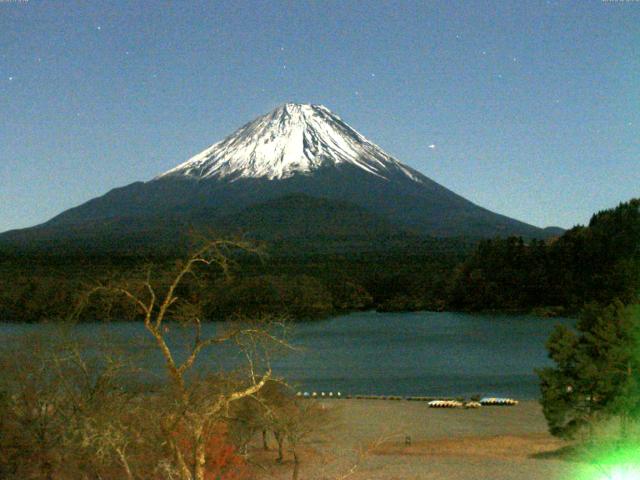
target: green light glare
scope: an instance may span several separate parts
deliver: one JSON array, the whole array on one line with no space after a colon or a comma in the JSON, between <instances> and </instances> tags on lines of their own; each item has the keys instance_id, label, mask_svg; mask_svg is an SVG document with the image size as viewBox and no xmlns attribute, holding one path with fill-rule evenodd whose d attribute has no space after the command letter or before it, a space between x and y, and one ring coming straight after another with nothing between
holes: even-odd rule
<instances>
[{"instance_id":1,"label":"green light glare","mask_svg":"<svg viewBox=\"0 0 640 480\"><path fill-rule=\"evenodd\" d=\"M640 480L640 445L627 446L608 449L597 450L585 455L585 462L580 468L575 480Z\"/></svg>"},{"instance_id":2,"label":"green light glare","mask_svg":"<svg viewBox=\"0 0 640 480\"><path fill-rule=\"evenodd\" d=\"M640 468L631 466L626 466L622 467L615 467L608 476L603 477L612 480L636 480L640 479Z\"/></svg>"}]
</instances>

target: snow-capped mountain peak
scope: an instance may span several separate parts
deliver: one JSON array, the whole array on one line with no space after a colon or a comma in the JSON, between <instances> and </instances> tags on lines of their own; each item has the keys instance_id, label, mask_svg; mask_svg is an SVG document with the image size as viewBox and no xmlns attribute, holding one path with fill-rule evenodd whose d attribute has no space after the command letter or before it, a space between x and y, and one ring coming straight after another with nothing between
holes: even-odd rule
<instances>
[{"instance_id":1,"label":"snow-capped mountain peak","mask_svg":"<svg viewBox=\"0 0 640 480\"><path fill-rule=\"evenodd\" d=\"M400 172L415 181L423 182L415 171L397 161L363 136L324 106L318 105L287 103L245 125L226 138L158 177L183 176L200 179L211 178L226 178L232 181L241 178L254 178L281 179L288 178L296 174L309 174L324 166L350 164L376 176L387 179L390 172Z\"/></svg>"}]
</instances>

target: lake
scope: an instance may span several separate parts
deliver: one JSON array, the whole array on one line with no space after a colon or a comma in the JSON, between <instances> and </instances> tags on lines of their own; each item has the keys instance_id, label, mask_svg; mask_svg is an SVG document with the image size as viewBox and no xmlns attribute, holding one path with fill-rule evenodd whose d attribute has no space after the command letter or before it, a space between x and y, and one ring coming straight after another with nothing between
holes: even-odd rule
<instances>
[{"instance_id":1,"label":"lake","mask_svg":"<svg viewBox=\"0 0 640 480\"><path fill-rule=\"evenodd\" d=\"M557 323L574 326L575 321L570 319L548 319L527 315L467 314L447 312L384 313L360 312L320 321L295 324L292 343L301 349L274 361L274 371L285 378L301 391L339 391L345 394L364 394L418 396L470 396L474 395L509 396L521 399L539 398L539 385L533 369L551 365L545 350L545 341ZM85 324L75 327L79 336L96 337L105 332L120 342L140 345L136 339L147 339L143 326L136 323L113 323L109 324ZM19 324L0 324L0 337L47 329L46 326ZM152 358L156 351L151 348L152 356L147 362L160 362L160 357ZM215 329L216 325L209 325L207 329Z\"/></svg>"}]
</instances>

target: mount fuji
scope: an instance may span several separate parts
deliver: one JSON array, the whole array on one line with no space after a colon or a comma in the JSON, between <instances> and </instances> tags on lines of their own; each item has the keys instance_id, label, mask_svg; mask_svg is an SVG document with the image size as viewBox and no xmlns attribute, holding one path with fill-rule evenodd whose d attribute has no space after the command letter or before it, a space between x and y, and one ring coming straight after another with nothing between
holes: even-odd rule
<instances>
[{"instance_id":1,"label":"mount fuji","mask_svg":"<svg viewBox=\"0 0 640 480\"><path fill-rule=\"evenodd\" d=\"M465 199L397 160L367 139L324 106L288 103L245 125L229 136L181 164L149 181L132 183L62 213L40 226L0 234L0 244L17 247L64 248L71 245L88 250L98 246L124 250L181 243L189 229L213 229L217 232L241 231L265 239L356 238L370 242L380 238L416 236L480 238L515 235L533 238L544 238L558 233L556 229L542 229L492 212Z\"/></svg>"},{"instance_id":2,"label":"mount fuji","mask_svg":"<svg viewBox=\"0 0 640 480\"><path fill-rule=\"evenodd\" d=\"M348 165L380 178L390 180L389 175L400 172L416 182L421 183L419 175L387 154L348 125L324 106L315 105L285 104L272 112L249 123L222 141L214 145L182 164L158 177L183 176L200 179L215 178L232 181L242 178L265 178L271 180L280 180L292 177L297 174L309 175L323 167Z\"/></svg>"}]
</instances>

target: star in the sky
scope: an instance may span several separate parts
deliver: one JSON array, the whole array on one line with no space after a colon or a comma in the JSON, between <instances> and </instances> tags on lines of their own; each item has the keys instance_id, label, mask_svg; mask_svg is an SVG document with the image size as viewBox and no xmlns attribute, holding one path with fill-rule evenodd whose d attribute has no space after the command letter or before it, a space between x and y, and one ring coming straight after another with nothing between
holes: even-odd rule
<instances>
[{"instance_id":1,"label":"star in the sky","mask_svg":"<svg viewBox=\"0 0 640 480\"><path fill-rule=\"evenodd\" d=\"M14 77L13 76L9 76L8 79L9 81L13 81Z\"/></svg>"},{"instance_id":2,"label":"star in the sky","mask_svg":"<svg viewBox=\"0 0 640 480\"><path fill-rule=\"evenodd\" d=\"M102 28L101 26L97 26L96 28L99 32Z\"/></svg>"},{"instance_id":3,"label":"star in the sky","mask_svg":"<svg viewBox=\"0 0 640 480\"><path fill-rule=\"evenodd\" d=\"M436 145L435 144L431 144L427 147L430 149L435 149L436 147Z\"/></svg>"}]
</instances>

